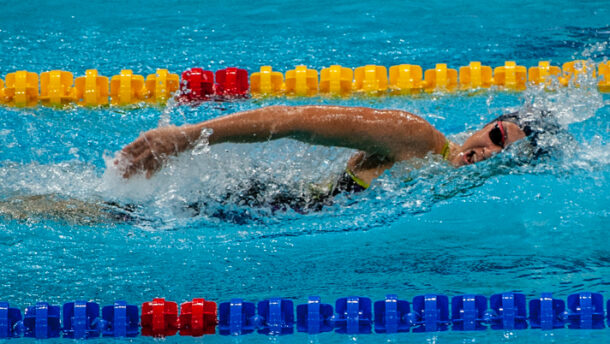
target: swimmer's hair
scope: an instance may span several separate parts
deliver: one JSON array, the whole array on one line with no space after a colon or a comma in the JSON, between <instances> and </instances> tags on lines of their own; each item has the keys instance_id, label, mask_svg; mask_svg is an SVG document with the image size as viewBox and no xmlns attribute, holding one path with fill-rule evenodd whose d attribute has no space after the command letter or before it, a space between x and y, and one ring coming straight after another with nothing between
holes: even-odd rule
<instances>
[{"instance_id":1,"label":"swimmer's hair","mask_svg":"<svg viewBox=\"0 0 610 344\"><path fill-rule=\"evenodd\" d=\"M549 137L549 135L555 135L566 132L559 124L550 111L537 109L527 107L518 111L501 115L489 123L500 121L507 121L516 124L525 133L526 137L532 147L533 158L536 159L544 155L549 155L551 147L541 142L543 137Z\"/></svg>"}]
</instances>

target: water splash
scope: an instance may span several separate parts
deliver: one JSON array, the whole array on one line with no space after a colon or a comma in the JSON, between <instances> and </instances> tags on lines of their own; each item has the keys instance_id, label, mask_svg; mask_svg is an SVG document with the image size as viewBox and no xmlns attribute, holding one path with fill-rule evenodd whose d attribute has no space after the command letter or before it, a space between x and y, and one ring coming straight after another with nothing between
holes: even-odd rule
<instances>
[{"instance_id":1,"label":"water splash","mask_svg":"<svg viewBox=\"0 0 610 344\"><path fill-rule=\"evenodd\" d=\"M192 156L193 155L199 155L207 153L210 151L209 138L213 133L213 130L208 128L203 128L201 131L199 138L191 151Z\"/></svg>"},{"instance_id":2,"label":"water splash","mask_svg":"<svg viewBox=\"0 0 610 344\"><path fill-rule=\"evenodd\" d=\"M550 85L533 86L528 88L523 94L522 98L524 104L540 110L544 110L552 113L556 121L562 125L567 126L577 122L581 122L593 117L597 111L606 105L602 94L598 91L597 87L598 79L590 72L577 74L579 75L570 79L568 87L564 87L560 86L559 76L554 77ZM595 63L591 60L587 60L584 65L579 65L575 68L586 68L588 71L595 70Z\"/></svg>"}]
</instances>

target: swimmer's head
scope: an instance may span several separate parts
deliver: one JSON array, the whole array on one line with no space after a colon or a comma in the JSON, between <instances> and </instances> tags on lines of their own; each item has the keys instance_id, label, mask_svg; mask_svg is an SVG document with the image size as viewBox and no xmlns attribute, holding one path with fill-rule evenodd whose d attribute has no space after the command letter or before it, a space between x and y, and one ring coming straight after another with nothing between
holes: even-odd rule
<instances>
[{"instance_id":1,"label":"swimmer's head","mask_svg":"<svg viewBox=\"0 0 610 344\"><path fill-rule=\"evenodd\" d=\"M460 148L459 153L454 156L451 162L456 166L460 166L474 163L485 160L498 153L512 144L525 138L527 141L527 152L522 152L530 158L536 159L549 151L539 143L542 136L556 134L561 130L559 126L552 118L549 112L527 108L520 111L502 115L490 122L481 129L468 138Z\"/></svg>"}]
</instances>

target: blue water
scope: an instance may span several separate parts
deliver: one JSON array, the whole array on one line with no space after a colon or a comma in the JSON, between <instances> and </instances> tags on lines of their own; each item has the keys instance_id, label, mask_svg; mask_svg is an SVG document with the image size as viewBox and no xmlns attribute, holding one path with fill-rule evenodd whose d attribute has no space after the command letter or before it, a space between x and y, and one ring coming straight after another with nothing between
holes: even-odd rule
<instances>
[{"instance_id":1,"label":"blue water","mask_svg":"<svg viewBox=\"0 0 610 344\"><path fill-rule=\"evenodd\" d=\"M335 99L264 99L186 106L86 109L0 108L0 202L11 211L19 208L15 201L48 194L54 201L75 200L89 204L109 201L137 205L135 221L91 223L78 216L62 220L48 211L30 213L22 219L0 219L0 299L22 308L41 300L60 304L75 299L91 299L106 305L118 298L138 304L158 296L180 302L199 296L222 302L238 296L253 302L277 295L301 302L309 295L319 295L330 304L337 297L358 294L378 299L391 292L408 299L425 292L485 294L513 290L534 297L546 290L560 298L585 289L610 295L610 216L608 135L610 114L609 97L598 93L591 78L579 88L570 87L554 93L536 89L520 94L496 92L410 97ZM164 67L177 74L194 65L214 70L234 65L253 72L266 63L283 72L301 63L318 70L333 64L355 67L366 64L418 64L427 69L442 61L456 68L474 59L495 67L510 59L529 67L543 59L558 64L575 59L606 60L610 54L609 2L603 1L580 3L571 1L467 2L428 1L424 6L401 1L323 2L172 2L152 0L139 2L0 2L0 78L15 70L44 71L63 68L81 76L90 67L109 77L127 67L144 76ZM382 176L364 194L338 197L335 204L315 213L275 212L269 208L251 208L234 201L221 201L226 192L243 190L243 183L256 178L279 189L299 190L309 183L326 180L343 169L352 151L311 146L287 140L251 145L222 144L174 159L152 179L122 180L107 162L142 131L168 124L191 123L238 111L274 104L339 104L402 109L421 115L457 142L500 113L528 104L553 110L575 140L557 139L555 156L536 165L512 166L512 151L486 162L456 170L431 159L419 171L400 163ZM599 342L608 339L608 331L586 332L562 330L547 335L536 331L468 333L408 334L395 337L322 335L318 338L284 337L278 341L361 342L404 341L444 343L471 342ZM206 202L197 216L186 207L193 202ZM265 336L249 335L246 340L269 341ZM207 341L228 342L234 339L212 336Z\"/></svg>"}]
</instances>

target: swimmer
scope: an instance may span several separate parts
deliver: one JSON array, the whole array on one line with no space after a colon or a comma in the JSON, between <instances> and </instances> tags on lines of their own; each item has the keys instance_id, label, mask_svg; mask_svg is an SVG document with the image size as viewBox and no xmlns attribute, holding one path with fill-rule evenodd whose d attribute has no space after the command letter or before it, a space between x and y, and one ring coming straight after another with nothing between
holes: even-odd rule
<instances>
[{"instance_id":1,"label":"swimmer","mask_svg":"<svg viewBox=\"0 0 610 344\"><path fill-rule=\"evenodd\" d=\"M162 127L142 133L134 142L124 147L114 164L119 164L122 158L126 163L123 175L126 179L144 170L147 177L151 177L169 157L193 148L206 130L211 133L207 139L210 145L227 142L240 143L260 142L284 138L289 138L316 145L344 147L359 150L349 160L344 172L338 179L330 194L346 191L353 192L367 189L372 181L397 162L423 157L435 153L455 167L472 164L488 159L514 143L527 137L535 148L537 136L546 130L557 130L556 126L548 124L542 119L547 115L543 110L541 115L533 115L531 108L500 116L474 133L461 145L451 141L424 119L409 112L397 110L382 110L360 107L320 106L271 106L220 117L192 125Z\"/></svg>"},{"instance_id":2,"label":"swimmer","mask_svg":"<svg viewBox=\"0 0 610 344\"><path fill-rule=\"evenodd\" d=\"M278 193L270 200L256 197L264 192L266 185L259 181L251 181L239 186L224 198L230 203L238 195L239 204L255 207L269 207L273 210L285 210L290 208L298 212L316 211L333 203L333 197L340 193L356 193L367 189L373 180L397 162L434 155L457 167L473 164L488 159L518 141L525 139L531 148L528 154L535 158L545 153L545 149L538 146L538 137L546 133L552 134L559 131L559 126L548 120L548 113L527 108L498 117L473 134L460 145L451 141L424 119L408 112L397 110L381 110L358 107L320 106L273 106L224 116L192 125L162 127L144 132L133 142L122 149L114 163L124 167L123 177L129 178L142 171L149 178L171 157L193 148L203 138L211 145L225 142L246 143L260 142L282 138L290 138L311 144L352 148L358 150L349 160L344 171L328 189L300 195ZM19 220L28 220L34 218L61 220L76 224L141 221L136 212L137 205L101 201L92 203L62 198L58 195L37 195L0 201L0 217ZM188 205L188 209L195 217L206 205L205 201L196 201ZM226 219L232 216L220 213L211 215ZM205 138L200 137L206 133L210 136Z\"/></svg>"}]
</instances>

